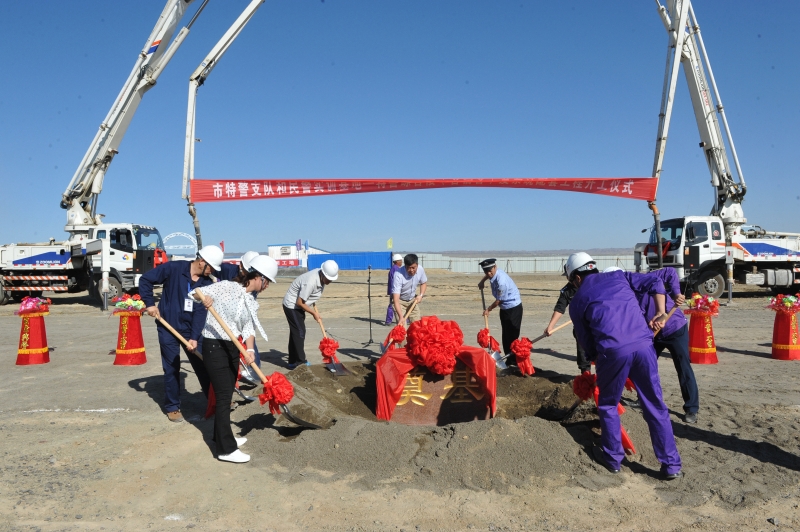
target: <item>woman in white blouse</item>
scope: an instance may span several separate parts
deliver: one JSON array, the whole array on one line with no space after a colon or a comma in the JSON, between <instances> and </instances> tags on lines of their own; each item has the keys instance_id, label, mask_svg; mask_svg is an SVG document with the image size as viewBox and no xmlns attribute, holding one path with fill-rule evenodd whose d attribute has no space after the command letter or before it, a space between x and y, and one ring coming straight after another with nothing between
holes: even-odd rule
<instances>
[{"instance_id":1,"label":"woman in white blouse","mask_svg":"<svg viewBox=\"0 0 800 532\"><path fill-rule=\"evenodd\" d=\"M202 288L204 307L213 306L234 335L242 337L247 351L245 361L248 365L254 361L254 351L255 329L267 341L267 336L257 319L258 301L249 295L254 292L259 293L275 281L278 269L277 262L269 256L260 255L251 260L249 271L240 273L233 281L224 281ZM239 351L212 314L208 313L202 334L204 338L202 351L204 364L208 372L216 398L216 405L214 425L214 439L219 460L237 463L247 463L251 457L238 449L247 439L234 437L230 424L230 407L239 365Z\"/></svg>"}]
</instances>

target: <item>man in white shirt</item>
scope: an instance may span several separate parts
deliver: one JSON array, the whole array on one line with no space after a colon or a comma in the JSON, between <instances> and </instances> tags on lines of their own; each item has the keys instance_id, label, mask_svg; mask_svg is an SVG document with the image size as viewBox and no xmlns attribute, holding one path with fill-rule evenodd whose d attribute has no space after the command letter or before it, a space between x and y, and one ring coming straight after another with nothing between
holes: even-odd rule
<instances>
[{"instance_id":1,"label":"man in white shirt","mask_svg":"<svg viewBox=\"0 0 800 532\"><path fill-rule=\"evenodd\" d=\"M304 342L306 333L305 322L305 313L311 314L318 323L321 318L314 304L321 298L325 286L338 279L338 264L332 260L327 260L321 264L320 268L311 270L295 279L291 284L284 298L282 307L290 329L290 335L288 347L289 353L288 361L290 370L300 365L310 365L306 359L304 348Z\"/></svg>"},{"instance_id":2,"label":"man in white shirt","mask_svg":"<svg viewBox=\"0 0 800 532\"><path fill-rule=\"evenodd\" d=\"M419 304L424 296L427 286L427 278L424 269L418 265L418 257L414 254L408 254L403 258L404 266L395 272L392 287L392 299L395 311L396 318L399 323L407 310L415 300L417 304L409 317L409 322L412 323L420 319ZM420 293L416 296L416 292L418 285L420 288Z\"/></svg>"}]
</instances>

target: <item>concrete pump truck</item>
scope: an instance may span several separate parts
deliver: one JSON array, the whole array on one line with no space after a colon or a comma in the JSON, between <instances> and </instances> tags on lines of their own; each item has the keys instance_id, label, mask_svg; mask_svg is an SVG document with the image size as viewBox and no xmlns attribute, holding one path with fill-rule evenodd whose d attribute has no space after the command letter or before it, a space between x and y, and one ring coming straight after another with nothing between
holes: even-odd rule
<instances>
[{"instance_id":1,"label":"concrete pump truck","mask_svg":"<svg viewBox=\"0 0 800 532\"><path fill-rule=\"evenodd\" d=\"M43 291L76 292L87 290L101 300L135 289L142 274L167 260L160 234L155 227L132 223L108 223L102 221L103 215L97 213L97 205L104 178L144 94L151 89L188 34L191 27L209 0L204 0L188 24L170 41L187 8L195 0L168 0L157 22L140 53L130 74L63 194L59 205L67 212L66 231L69 235L66 241L58 242L52 237L48 243L20 243L0 246L0 304L5 304L11 299L18 300L27 295L39 296Z\"/></svg>"},{"instance_id":2,"label":"concrete pump truck","mask_svg":"<svg viewBox=\"0 0 800 532\"><path fill-rule=\"evenodd\" d=\"M769 231L755 225L746 225L742 204L747 189L695 14L689 0L670 0L665 8L656 0L660 16L669 36L667 60L653 175L660 178L679 67L683 66L700 135L700 142L711 176L714 203L708 216L687 216L661 221L656 207L652 203L655 223L648 243L637 244L634 250L634 262L638 271L666 267L675 268L681 280L695 291L719 298L727 288L730 299L734 279L740 283L769 287L778 292L796 292L800 287L800 234ZM734 164L730 163L720 126L721 121Z\"/></svg>"}]
</instances>

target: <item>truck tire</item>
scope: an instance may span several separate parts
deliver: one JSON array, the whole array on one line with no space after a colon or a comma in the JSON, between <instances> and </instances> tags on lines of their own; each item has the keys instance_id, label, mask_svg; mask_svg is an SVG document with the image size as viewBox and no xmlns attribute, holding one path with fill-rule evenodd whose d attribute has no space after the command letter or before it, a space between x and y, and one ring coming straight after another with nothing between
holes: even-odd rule
<instances>
[{"instance_id":1,"label":"truck tire","mask_svg":"<svg viewBox=\"0 0 800 532\"><path fill-rule=\"evenodd\" d=\"M725 291L726 286L724 277L720 272L712 271L707 271L701 275L698 282L695 286L695 291L703 295L707 295L716 299L719 299Z\"/></svg>"},{"instance_id":2,"label":"truck tire","mask_svg":"<svg viewBox=\"0 0 800 532\"><path fill-rule=\"evenodd\" d=\"M0 305L4 305L8 303L9 299L9 293L4 290L1 283L0 285Z\"/></svg>"},{"instance_id":3,"label":"truck tire","mask_svg":"<svg viewBox=\"0 0 800 532\"><path fill-rule=\"evenodd\" d=\"M121 296L124 292L121 283L115 277L109 276L108 281L109 286L108 299L108 303L111 304L111 300L115 297ZM99 281L94 285L95 287L93 291L98 302L102 305L103 295L100 284L103 281Z\"/></svg>"}]
</instances>

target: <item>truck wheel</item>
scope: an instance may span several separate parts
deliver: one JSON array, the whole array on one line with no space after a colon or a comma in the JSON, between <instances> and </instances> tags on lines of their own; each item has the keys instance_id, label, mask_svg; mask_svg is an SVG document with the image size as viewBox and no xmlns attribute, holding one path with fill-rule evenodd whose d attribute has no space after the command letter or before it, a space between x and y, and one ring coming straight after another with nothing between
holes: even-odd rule
<instances>
[{"instance_id":1,"label":"truck wheel","mask_svg":"<svg viewBox=\"0 0 800 532\"><path fill-rule=\"evenodd\" d=\"M4 305L8 303L9 299L9 293L5 291L4 290L1 284L0 285L0 305Z\"/></svg>"},{"instance_id":2,"label":"truck wheel","mask_svg":"<svg viewBox=\"0 0 800 532\"><path fill-rule=\"evenodd\" d=\"M121 296L124 292L121 283L114 277L109 277L108 281L109 287L108 298L108 302L110 305L113 298ZM101 285L102 281L98 280L96 284L94 284L94 293L98 303L102 304L103 296Z\"/></svg>"},{"instance_id":3,"label":"truck wheel","mask_svg":"<svg viewBox=\"0 0 800 532\"><path fill-rule=\"evenodd\" d=\"M719 299L725 291L725 279L721 273L712 271L708 271L701 275L699 281L695 286L695 290L702 295L707 295L716 299Z\"/></svg>"}]
</instances>

